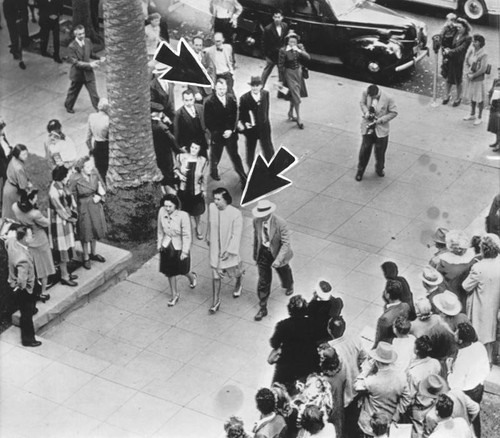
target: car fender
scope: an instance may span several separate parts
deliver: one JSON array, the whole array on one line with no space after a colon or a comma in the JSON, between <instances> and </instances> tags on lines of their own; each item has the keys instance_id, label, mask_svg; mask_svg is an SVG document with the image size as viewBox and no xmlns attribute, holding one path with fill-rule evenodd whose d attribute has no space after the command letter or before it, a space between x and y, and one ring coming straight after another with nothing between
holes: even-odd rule
<instances>
[{"instance_id":1,"label":"car fender","mask_svg":"<svg viewBox=\"0 0 500 438\"><path fill-rule=\"evenodd\" d=\"M365 36L354 38L350 40L351 51L360 51L366 54L369 59L376 58L381 61L386 60L391 62L395 62L401 58L402 50L401 44L393 40L389 39L386 41L381 41L379 36L374 35L372 36Z\"/></svg>"}]
</instances>

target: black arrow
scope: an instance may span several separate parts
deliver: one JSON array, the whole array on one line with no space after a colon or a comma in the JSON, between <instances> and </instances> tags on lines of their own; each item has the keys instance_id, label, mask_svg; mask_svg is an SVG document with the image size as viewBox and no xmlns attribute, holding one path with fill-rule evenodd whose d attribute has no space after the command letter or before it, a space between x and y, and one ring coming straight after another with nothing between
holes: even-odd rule
<instances>
[{"instance_id":1,"label":"black arrow","mask_svg":"<svg viewBox=\"0 0 500 438\"><path fill-rule=\"evenodd\" d=\"M182 37L179 42L179 50L177 54L168 43L162 41L156 50L154 58L157 61L170 67L160 78L168 81L199 86L213 86L212 80L204 67L201 63L193 50Z\"/></svg>"},{"instance_id":2,"label":"black arrow","mask_svg":"<svg viewBox=\"0 0 500 438\"><path fill-rule=\"evenodd\" d=\"M292 181L279 175L294 165L297 161L297 157L290 152L287 148L280 146L279 150L274 155L269 164L266 161L260 154L255 159L249 174L245 188L241 200L241 206L245 206L250 203L258 200L270 194L281 190L291 185Z\"/></svg>"}]
</instances>

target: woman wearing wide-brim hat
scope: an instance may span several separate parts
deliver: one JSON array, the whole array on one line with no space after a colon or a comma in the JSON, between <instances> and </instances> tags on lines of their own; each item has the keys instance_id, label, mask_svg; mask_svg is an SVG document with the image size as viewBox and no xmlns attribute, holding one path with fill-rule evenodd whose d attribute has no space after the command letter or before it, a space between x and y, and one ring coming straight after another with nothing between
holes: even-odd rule
<instances>
[{"instance_id":1,"label":"woman wearing wide-brim hat","mask_svg":"<svg viewBox=\"0 0 500 438\"><path fill-rule=\"evenodd\" d=\"M299 37L295 32L290 31L285 38L285 46L279 50L278 58L279 80L289 90L286 99L290 101L290 108L288 114L288 119L296 122L299 129L304 129L300 114L300 109L301 97L308 97L303 71L305 62L310 59L310 55L305 50L303 45L299 43ZM295 108L296 117L292 114Z\"/></svg>"}]
</instances>

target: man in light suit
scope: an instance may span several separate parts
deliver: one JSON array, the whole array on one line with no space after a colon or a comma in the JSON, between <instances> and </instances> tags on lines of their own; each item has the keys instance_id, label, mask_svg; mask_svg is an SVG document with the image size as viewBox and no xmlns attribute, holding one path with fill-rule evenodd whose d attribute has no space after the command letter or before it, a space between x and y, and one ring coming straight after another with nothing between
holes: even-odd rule
<instances>
[{"instance_id":1,"label":"man in light suit","mask_svg":"<svg viewBox=\"0 0 500 438\"><path fill-rule=\"evenodd\" d=\"M98 58L94 55L92 43L89 39L85 38L85 28L81 25L77 25L74 30L75 39L69 44L69 59L71 62L70 76L71 84L65 102L65 107L68 113L74 113L73 108L81 88L85 85L89 93L92 104L96 111L99 103L99 98L96 87L96 82L94 69L99 67L105 61L105 57ZM94 61L89 60L94 58Z\"/></svg>"},{"instance_id":2,"label":"man in light suit","mask_svg":"<svg viewBox=\"0 0 500 438\"><path fill-rule=\"evenodd\" d=\"M262 79L258 76L252 76L250 82L251 90L241 96L239 110L239 125L240 131L242 131L246 138L247 160L248 169L251 169L254 159L257 141L259 139L263 153L264 157L269 163L274 154L274 149L271 137L271 127L269 117L269 92L262 89Z\"/></svg>"},{"instance_id":3,"label":"man in light suit","mask_svg":"<svg viewBox=\"0 0 500 438\"><path fill-rule=\"evenodd\" d=\"M372 84L362 93L362 97L360 103L362 114L361 132L363 137L359 155L358 170L355 179L361 181L372 152L373 146L375 146L375 167L377 175L381 177L385 176L384 170L385 160L385 155L388 143L389 135L389 122L397 116L397 108L393 98L382 92L377 85Z\"/></svg>"},{"instance_id":4,"label":"man in light suit","mask_svg":"<svg viewBox=\"0 0 500 438\"><path fill-rule=\"evenodd\" d=\"M289 262L293 256L290 239L290 233L286 221L278 216L273 214L276 208L275 204L267 200L261 200L252 211L254 217L253 221L254 235L253 257L257 264L259 277L258 280L257 291L260 303L260 311L255 315L254 320L259 321L268 314L267 309L267 302L271 291L272 275L272 268L276 269L282 285L287 296L292 295L294 291L293 287L294 283L292 271Z\"/></svg>"},{"instance_id":5,"label":"man in light suit","mask_svg":"<svg viewBox=\"0 0 500 438\"><path fill-rule=\"evenodd\" d=\"M35 274L35 270L33 257L29 251L28 246L33 239L32 230L24 225L15 229L15 236L9 237L6 242L9 271L8 282L17 299L21 315L20 320L22 346L33 347L41 346L41 342L36 340L33 321L33 316L35 313L35 305L36 299L34 294Z\"/></svg>"},{"instance_id":6,"label":"man in light suit","mask_svg":"<svg viewBox=\"0 0 500 438\"><path fill-rule=\"evenodd\" d=\"M214 45L205 50L206 63L213 65L213 71L211 75L213 82L215 83L217 79L222 78L226 80L228 93L234 95L233 87L234 81L235 60L232 46L224 43L224 35L220 32L216 32L214 35Z\"/></svg>"},{"instance_id":7,"label":"man in light suit","mask_svg":"<svg viewBox=\"0 0 500 438\"><path fill-rule=\"evenodd\" d=\"M399 316L403 316L405 318L409 318L410 308L409 304L401 302L402 292L402 286L400 282L396 280L388 280L386 283L386 287L383 296L386 303L383 314L378 319L377 324L374 348L382 341L392 343L392 341L396 336L394 333L392 328L394 323Z\"/></svg>"},{"instance_id":8,"label":"man in light suit","mask_svg":"<svg viewBox=\"0 0 500 438\"><path fill-rule=\"evenodd\" d=\"M262 73L262 82L264 87L272 71L278 62L278 55L279 51L284 45L286 36L288 32L288 25L282 22L283 18L283 14L281 10L276 10L273 15L273 22L264 28L262 40L262 49L266 60L266 64Z\"/></svg>"},{"instance_id":9,"label":"man in light suit","mask_svg":"<svg viewBox=\"0 0 500 438\"><path fill-rule=\"evenodd\" d=\"M176 141L178 146L188 151L192 143L194 143L200 146L200 154L208 159L208 145L206 135L206 129L204 119L204 110L202 105L195 103L195 98L193 92L189 89L183 91L182 96L183 102L183 106L176 111L174 121L174 132Z\"/></svg>"}]
</instances>

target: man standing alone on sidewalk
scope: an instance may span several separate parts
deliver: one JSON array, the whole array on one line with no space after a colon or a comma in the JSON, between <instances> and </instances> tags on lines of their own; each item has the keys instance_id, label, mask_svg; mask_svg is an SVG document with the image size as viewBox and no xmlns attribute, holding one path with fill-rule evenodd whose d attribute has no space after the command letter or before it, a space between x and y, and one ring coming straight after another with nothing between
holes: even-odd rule
<instances>
[{"instance_id":1,"label":"man standing alone on sidewalk","mask_svg":"<svg viewBox=\"0 0 500 438\"><path fill-rule=\"evenodd\" d=\"M290 239L290 233L286 221L278 216L273 214L276 208L275 204L267 200L261 200L252 211L253 217L254 238L253 257L257 264L258 270L258 280L257 291L260 303L260 309L253 319L259 321L268 314L267 309L267 302L271 292L272 274L272 268L276 269L281 281L281 285L285 290L287 296L292 295L294 291L293 287L294 283L292 271L289 262L293 256Z\"/></svg>"},{"instance_id":2,"label":"man standing alone on sidewalk","mask_svg":"<svg viewBox=\"0 0 500 438\"><path fill-rule=\"evenodd\" d=\"M96 87L96 82L94 69L99 67L101 63L105 61L104 57L99 59L94 55L92 43L89 39L85 38L85 28L81 25L77 25L74 30L75 39L69 44L69 59L71 63L70 76L71 84L65 102L65 107L68 113L74 113L73 107L81 89L85 85L89 93L92 105L97 112L99 99ZM90 61L91 57L95 61Z\"/></svg>"},{"instance_id":3,"label":"man standing alone on sidewalk","mask_svg":"<svg viewBox=\"0 0 500 438\"><path fill-rule=\"evenodd\" d=\"M373 146L375 147L375 168L376 172L379 177L384 177L385 155L388 143L389 135L389 122L398 115L396 105L392 97L382 92L377 85L372 84L362 94L360 105L363 116L361 127L362 137L362 142L359 154L358 169L355 179L361 181L372 152Z\"/></svg>"},{"instance_id":4,"label":"man standing alone on sidewalk","mask_svg":"<svg viewBox=\"0 0 500 438\"><path fill-rule=\"evenodd\" d=\"M41 54L46 57L50 56L47 51L48 41L50 32L52 31L53 39L53 58L55 62L62 63L59 52L60 46L60 30L59 21L63 11L63 0L38 0L39 18L41 45Z\"/></svg>"}]
</instances>

